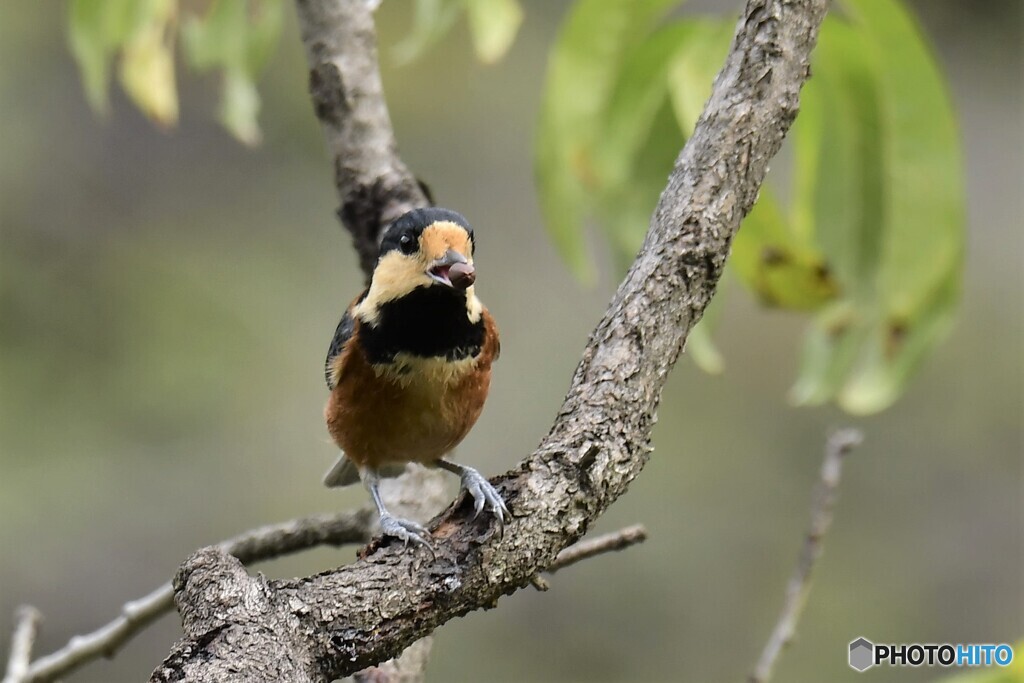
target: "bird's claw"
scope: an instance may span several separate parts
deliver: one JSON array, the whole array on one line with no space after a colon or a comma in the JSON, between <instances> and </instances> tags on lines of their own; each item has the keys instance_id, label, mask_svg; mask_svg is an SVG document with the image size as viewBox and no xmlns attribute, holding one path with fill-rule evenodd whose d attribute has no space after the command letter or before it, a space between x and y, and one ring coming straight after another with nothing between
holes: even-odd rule
<instances>
[{"instance_id":1,"label":"bird's claw","mask_svg":"<svg viewBox=\"0 0 1024 683\"><path fill-rule=\"evenodd\" d=\"M399 538L407 547L411 540L414 544L422 545L432 550L429 531L421 525L413 521L394 517L389 514L383 514L380 518L381 535Z\"/></svg>"},{"instance_id":2,"label":"bird's claw","mask_svg":"<svg viewBox=\"0 0 1024 683\"><path fill-rule=\"evenodd\" d=\"M478 472L471 468L466 468L461 476L462 487L474 500L474 519L478 516L485 506L493 513L500 525L504 526L507 519L511 519L511 515L502 497L491 483Z\"/></svg>"}]
</instances>

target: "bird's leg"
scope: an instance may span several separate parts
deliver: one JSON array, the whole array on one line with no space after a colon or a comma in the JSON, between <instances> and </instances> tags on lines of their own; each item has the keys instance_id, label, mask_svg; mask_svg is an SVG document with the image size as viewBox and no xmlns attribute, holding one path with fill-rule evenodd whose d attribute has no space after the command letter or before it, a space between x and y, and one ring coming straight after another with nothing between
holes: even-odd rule
<instances>
[{"instance_id":1,"label":"bird's leg","mask_svg":"<svg viewBox=\"0 0 1024 683\"><path fill-rule=\"evenodd\" d=\"M379 490L379 475L376 470L368 467L359 467L359 473L362 481L370 493L378 511L382 535L400 538L407 546L410 541L431 548L429 532L426 528L416 522L395 517L386 509Z\"/></svg>"},{"instance_id":2,"label":"bird's leg","mask_svg":"<svg viewBox=\"0 0 1024 683\"><path fill-rule=\"evenodd\" d=\"M476 470L470 467L443 460L437 461L437 466L460 476L462 489L466 490L474 499L475 516L479 514L486 504L493 513L501 526L508 520L512 517L501 496L491 483Z\"/></svg>"}]
</instances>

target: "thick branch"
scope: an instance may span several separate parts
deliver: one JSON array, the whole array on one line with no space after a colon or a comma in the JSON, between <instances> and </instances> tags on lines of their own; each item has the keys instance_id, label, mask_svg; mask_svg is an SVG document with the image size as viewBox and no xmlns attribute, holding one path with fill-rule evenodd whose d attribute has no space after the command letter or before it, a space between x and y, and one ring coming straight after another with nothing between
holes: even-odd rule
<instances>
[{"instance_id":1,"label":"thick branch","mask_svg":"<svg viewBox=\"0 0 1024 683\"><path fill-rule=\"evenodd\" d=\"M811 572L822 552L824 537L830 526L842 468L842 458L863 441L863 436L858 430L846 429L835 432L828 440L819 480L814 492L811 505L810 526L800 553L795 570L787 585L785 600L778 620L754 670L748 679L748 683L766 683L770 680L775 663L781 653L792 641L810 589Z\"/></svg>"},{"instance_id":2,"label":"thick branch","mask_svg":"<svg viewBox=\"0 0 1024 683\"><path fill-rule=\"evenodd\" d=\"M323 545L336 546L364 543L369 539L374 520L369 508L352 512L318 515L254 529L222 542L217 547L245 564L251 564ZM5 683L37 682L54 680L102 656L111 657L135 635L172 608L174 595L172 584L168 582L144 597L126 603L117 618L93 632L73 637L64 648L34 661L16 677L9 673Z\"/></svg>"},{"instance_id":3,"label":"thick branch","mask_svg":"<svg viewBox=\"0 0 1024 683\"><path fill-rule=\"evenodd\" d=\"M651 450L649 442L662 387L690 329L699 319L712 296L738 225L752 207L767 167L797 113L799 89L809 74L809 58L828 0L749 0L728 57L697 127L679 158L653 217L644 245L584 352L568 394L550 432L537 451L496 481L515 518L501 535L493 533L486 515L475 519L466 505L451 508L433 524L437 558L393 544L377 547L357 563L302 580L269 582L248 576L234 558L209 550L196 554L181 568L175 585L186 637L154 673L152 681L315 681L335 679L391 657L448 620L488 605L529 583L536 572L550 566L560 551L578 539L641 470ZM372 61L373 51L345 56L344 51L366 50L372 32L363 0L299 0L300 14L342 13L364 32L334 42L312 30L310 18L303 18L303 33L313 57L337 47L333 81L316 76L343 93L321 95L325 102L344 101L357 110L361 93L341 66Z\"/></svg>"}]
</instances>

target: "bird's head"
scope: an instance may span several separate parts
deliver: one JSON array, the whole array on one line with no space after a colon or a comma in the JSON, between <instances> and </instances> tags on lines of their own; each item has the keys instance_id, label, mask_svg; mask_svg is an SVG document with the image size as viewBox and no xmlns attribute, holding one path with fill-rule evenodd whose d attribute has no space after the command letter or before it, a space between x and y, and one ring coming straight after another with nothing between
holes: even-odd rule
<instances>
[{"instance_id":1,"label":"bird's head","mask_svg":"<svg viewBox=\"0 0 1024 683\"><path fill-rule=\"evenodd\" d=\"M424 208L408 212L389 225L382 235L378 260L372 275L371 285L361 306L366 318L374 318L372 311L389 302L398 300L421 288L439 288L466 299L470 313L480 305L472 291L476 276L473 262L474 234L467 220L457 212L440 208Z\"/></svg>"}]
</instances>

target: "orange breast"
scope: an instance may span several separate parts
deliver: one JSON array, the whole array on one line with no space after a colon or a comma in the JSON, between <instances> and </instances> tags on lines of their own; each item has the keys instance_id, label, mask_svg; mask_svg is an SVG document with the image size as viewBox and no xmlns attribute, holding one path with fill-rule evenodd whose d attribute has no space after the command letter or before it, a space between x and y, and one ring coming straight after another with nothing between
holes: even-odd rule
<instances>
[{"instance_id":1,"label":"orange breast","mask_svg":"<svg viewBox=\"0 0 1024 683\"><path fill-rule=\"evenodd\" d=\"M445 455L464 439L480 415L489 389L491 365L498 353L498 334L492 318L484 311L485 343L477 357L453 362L437 359L401 358L389 366L371 366L357 343L358 329L340 357L340 377L328 401L325 412L328 428L335 442L355 464L376 467L388 463L416 462L431 463Z\"/></svg>"}]
</instances>

